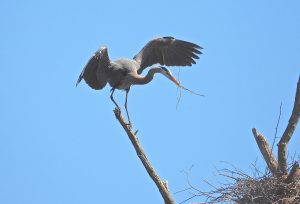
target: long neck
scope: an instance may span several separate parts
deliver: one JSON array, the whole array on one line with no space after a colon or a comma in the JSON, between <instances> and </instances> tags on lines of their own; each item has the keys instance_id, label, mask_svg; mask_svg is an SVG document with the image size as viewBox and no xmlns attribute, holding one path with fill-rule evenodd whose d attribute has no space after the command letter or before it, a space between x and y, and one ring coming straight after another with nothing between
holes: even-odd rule
<instances>
[{"instance_id":1,"label":"long neck","mask_svg":"<svg viewBox=\"0 0 300 204\"><path fill-rule=\"evenodd\" d=\"M134 77L133 84L140 85L146 84L150 82L150 80L151 82L154 76L154 74L162 72L161 71L161 69L157 67L153 68L151 68L148 72L146 76L144 77L137 75Z\"/></svg>"}]
</instances>

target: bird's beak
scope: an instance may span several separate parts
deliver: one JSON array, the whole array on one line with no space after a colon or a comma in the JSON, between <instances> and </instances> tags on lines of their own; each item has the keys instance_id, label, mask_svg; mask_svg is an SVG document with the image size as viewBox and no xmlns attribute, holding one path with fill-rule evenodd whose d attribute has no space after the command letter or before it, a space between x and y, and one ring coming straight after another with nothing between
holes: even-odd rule
<instances>
[{"instance_id":1,"label":"bird's beak","mask_svg":"<svg viewBox=\"0 0 300 204\"><path fill-rule=\"evenodd\" d=\"M173 82L179 87L181 87L180 83L176 80L178 79L176 79L171 75L169 75L169 79Z\"/></svg>"}]
</instances>

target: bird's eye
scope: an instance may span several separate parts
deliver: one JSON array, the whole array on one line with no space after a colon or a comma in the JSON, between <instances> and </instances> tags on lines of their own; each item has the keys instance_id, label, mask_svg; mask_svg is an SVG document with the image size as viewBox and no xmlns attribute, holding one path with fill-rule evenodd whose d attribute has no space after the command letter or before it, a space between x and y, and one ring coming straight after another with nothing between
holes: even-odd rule
<instances>
[{"instance_id":1,"label":"bird's eye","mask_svg":"<svg viewBox=\"0 0 300 204\"><path fill-rule=\"evenodd\" d=\"M172 75L170 71L165 67L161 66L161 69L164 70L167 75L170 76Z\"/></svg>"},{"instance_id":2,"label":"bird's eye","mask_svg":"<svg viewBox=\"0 0 300 204\"><path fill-rule=\"evenodd\" d=\"M169 74L170 73L168 69L164 67L161 67L161 70L162 68L165 72Z\"/></svg>"}]
</instances>

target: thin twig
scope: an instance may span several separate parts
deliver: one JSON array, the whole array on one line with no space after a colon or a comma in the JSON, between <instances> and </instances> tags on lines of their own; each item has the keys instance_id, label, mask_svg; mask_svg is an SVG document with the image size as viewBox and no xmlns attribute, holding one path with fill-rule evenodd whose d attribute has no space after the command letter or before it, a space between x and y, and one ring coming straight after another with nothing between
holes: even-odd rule
<instances>
[{"instance_id":1,"label":"thin twig","mask_svg":"<svg viewBox=\"0 0 300 204\"><path fill-rule=\"evenodd\" d=\"M185 90L191 93L192 94L200 96L205 96L205 95L197 93L181 85L180 84L180 88Z\"/></svg>"},{"instance_id":2,"label":"thin twig","mask_svg":"<svg viewBox=\"0 0 300 204\"><path fill-rule=\"evenodd\" d=\"M271 152L273 152L273 148L276 140L277 139L277 135L279 123L280 122L281 114L282 102L280 103L279 114L275 130L275 133L274 138L272 143Z\"/></svg>"},{"instance_id":3,"label":"thin twig","mask_svg":"<svg viewBox=\"0 0 300 204\"><path fill-rule=\"evenodd\" d=\"M176 109L178 108L182 93L181 94L181 89L182 89L189 92L191 94L199 96L203 96L204 97L205 95L197 93L181 85L179 78L180 68L178 71L178 76L177 81L178 79L179 84L177 88L177 92L176 94L177 100Z\"/></svg>"},{"instance_id":4,"label":"thin twig","mask_svg":"<svg viewBox=\"0 0 300 204\"><path fill-rule=\"evenodd\" d=\"M198 195L194 195L180 202L179 204L182 204L188 201L197 196Z\"/></svg>"},{"instance_id":5,"label":"thin twig","mask_svg":"<svg viewBox=\"0 0 300 204\"><path fill-rule=\"evenodd\" d=\"M181 89L178 85L177 89L177 93L176 94L177 100L176 109L178 109L179 103L181 98L182 92L181 94ZM179 70L178 68L177 79L180 84L180 73L181 69L179 67Z\"/></svg>"},{"instance_id":6,"label":"thin twig","mask_svg":"<svg viewBox=\"0 0 300 204\"><path fill-rule=\"evenodd\" d=\"M174 192L174 194L176 194L181 193L186 191L191 190L191 187L187 187L189 188L185 188L185 189Z\"/></svg>"}]
</instances>

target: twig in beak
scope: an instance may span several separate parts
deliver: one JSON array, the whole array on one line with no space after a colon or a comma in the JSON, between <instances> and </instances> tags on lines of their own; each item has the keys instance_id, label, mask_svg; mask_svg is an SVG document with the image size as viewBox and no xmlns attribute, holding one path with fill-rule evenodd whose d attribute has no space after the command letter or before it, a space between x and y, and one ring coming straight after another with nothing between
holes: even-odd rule
<instances>
[{"instance_id":1,"label":"twig in beak","mask_svg":"<svg viewBox=\"0 0 300 204\"><path fill-rule=\"evenodd\" d=\"M180 82L179 76L180 72L180 68L179 68L177 76L177 81L173 76L171 80L178 86L177 89L177 94L176 92L177 100L176 109L178 109L178 107L181 97L181 90L179 89L183 89L191 93L192 94L200 96L204 96L203 94L199 94L181 85Z\"/></svg>"},{"instance_id":2,"label":"twig in beak","mask_svg":"<svg viewBox=\"0 0 300 204\"><path fill-rule=\"evenodd\" d=\"M199 94L195 92L194 92L187 88L182 86L181 84L179 87L180 88L181 88L185 90L190 92L192 94L200 96L205 96L203 94Z\"/></svg>"},{"instance_id":3,"label":"twig in beak","mask_svg":"<svg viewBox=\"0 0 300 204\"><path fill-rule=\"evenodd\" d=\"M180 76L179 78L180 75L179 74L181 70L180 67L177 74L177 78L179 85L178 83L176 95L177 98L176 111L178 108L181 97L180 81Z\"/></svg>"}]
</instances>

